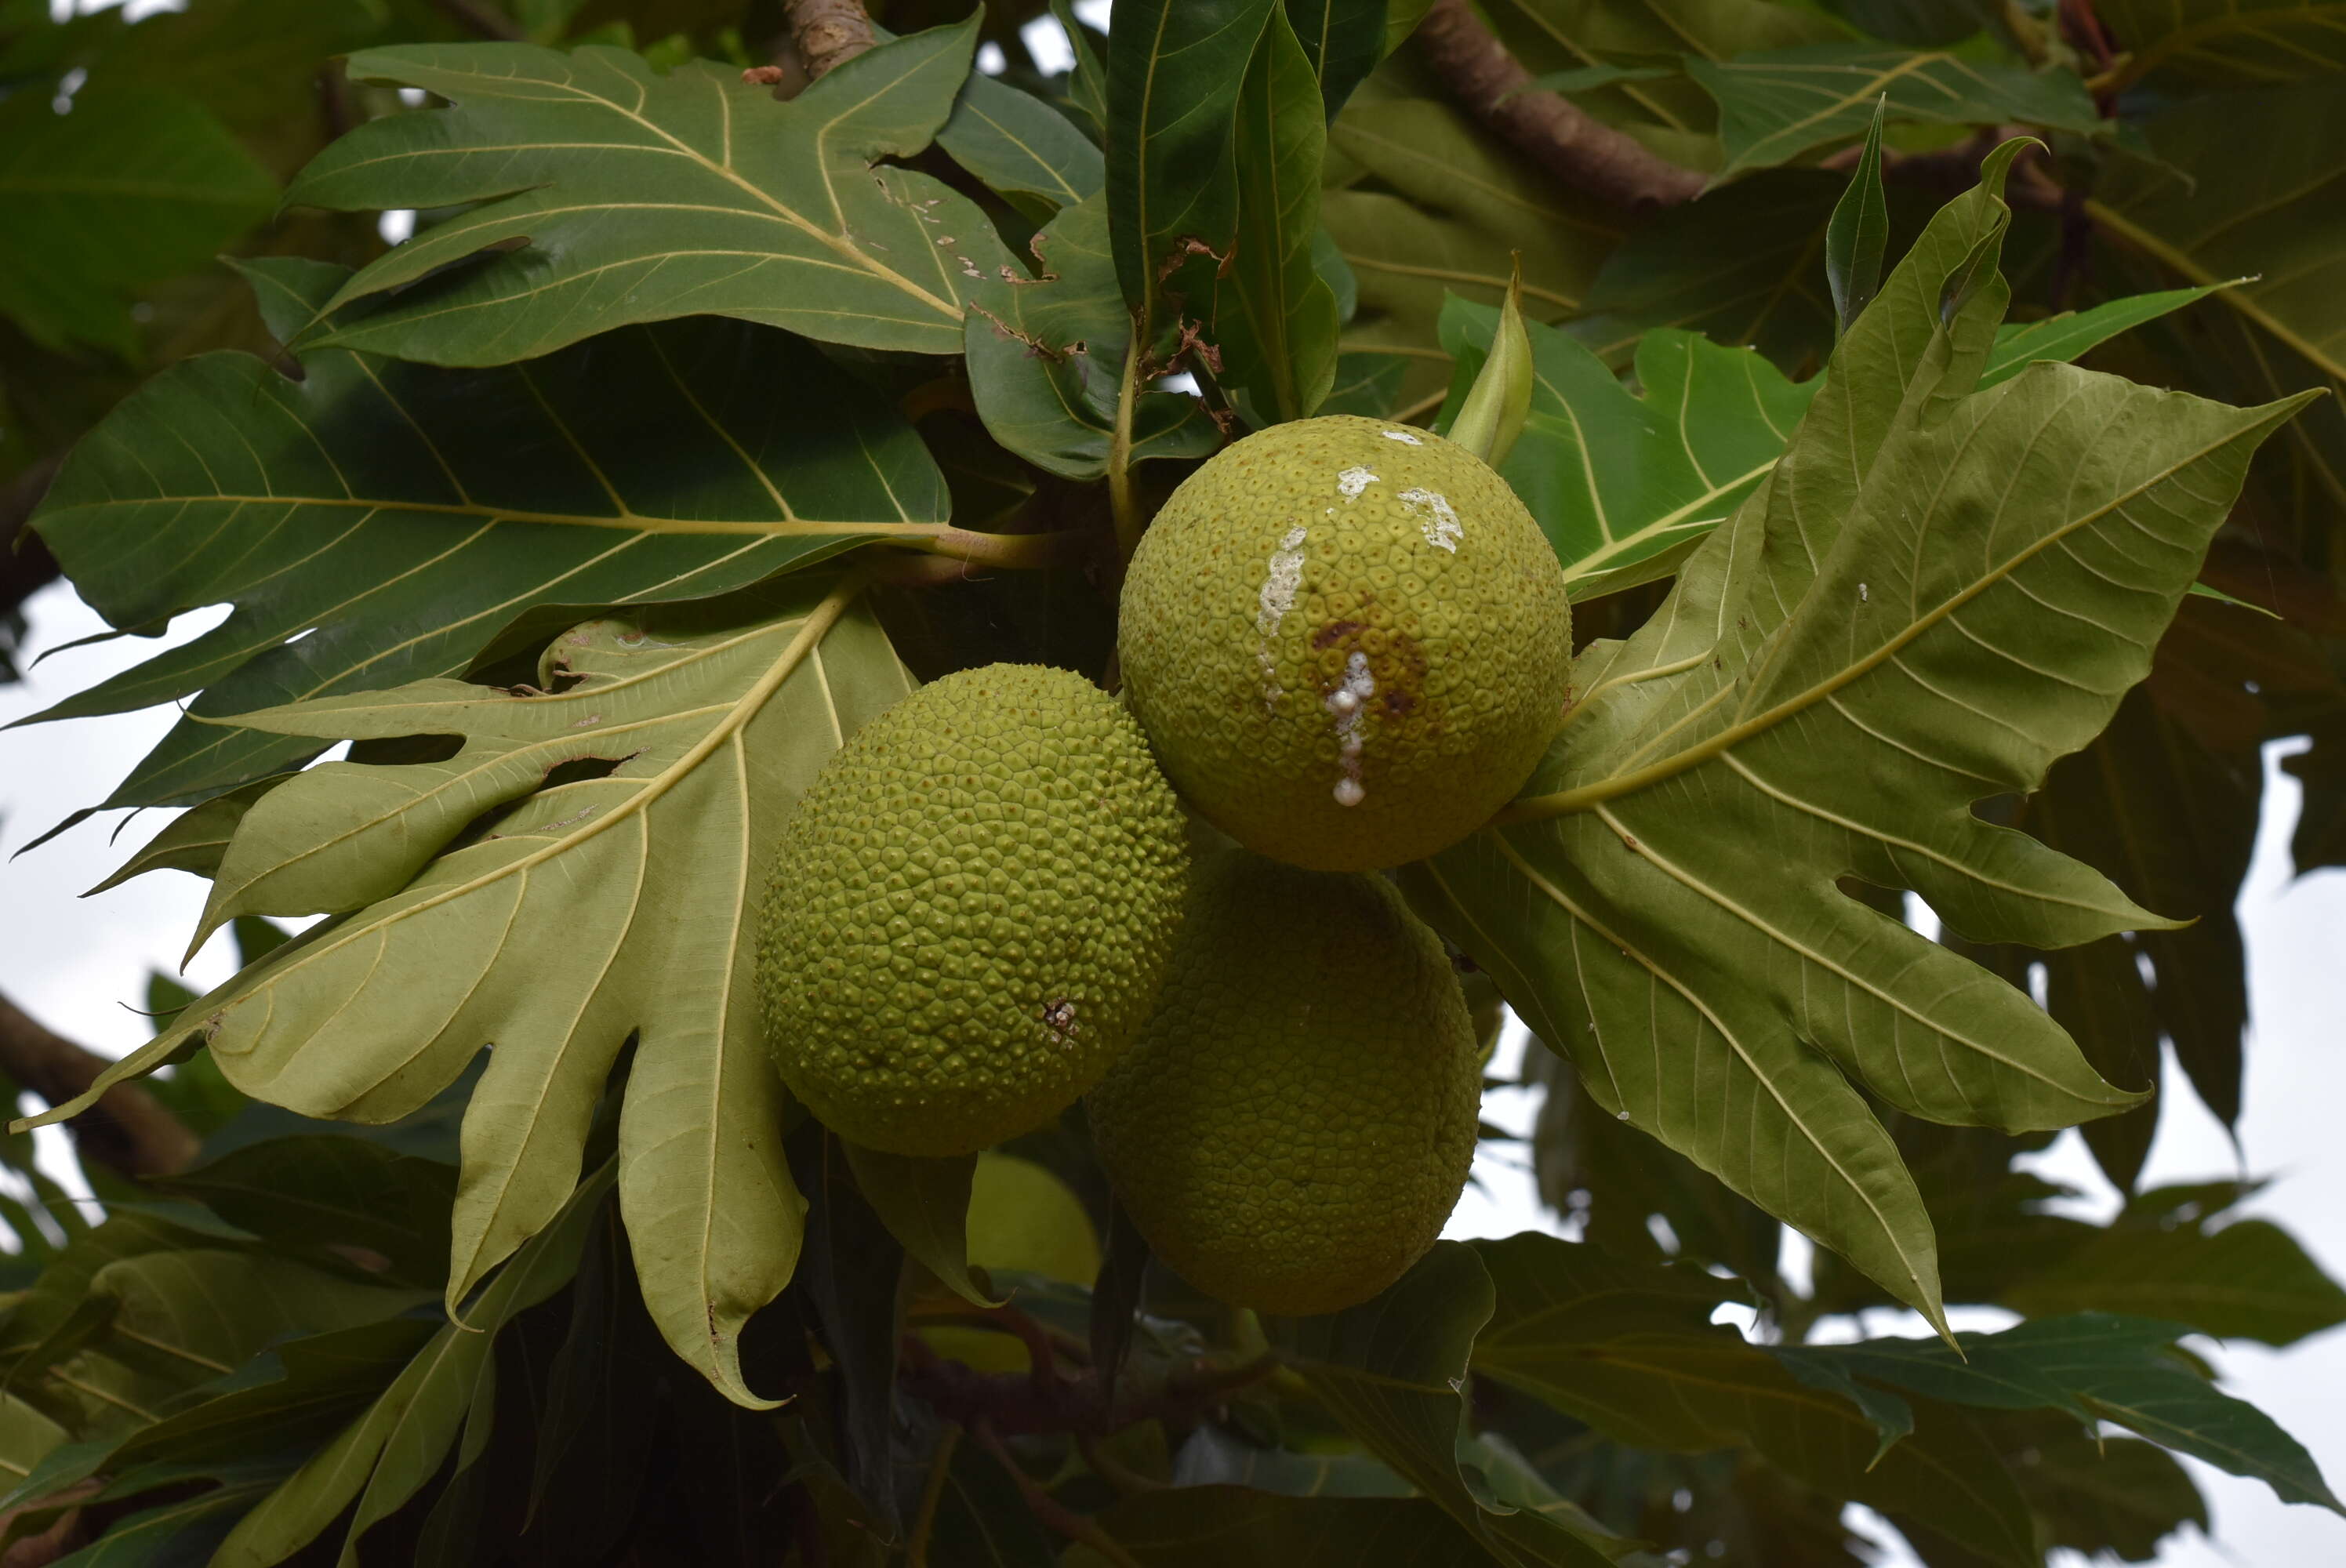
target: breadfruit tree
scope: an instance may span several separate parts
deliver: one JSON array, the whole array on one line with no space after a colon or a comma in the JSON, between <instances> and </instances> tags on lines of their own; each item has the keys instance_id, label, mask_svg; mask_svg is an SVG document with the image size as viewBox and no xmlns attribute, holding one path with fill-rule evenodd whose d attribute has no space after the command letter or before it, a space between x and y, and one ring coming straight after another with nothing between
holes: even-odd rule
<instances>
[{"instance_id":1,"label":"breadfruit tree","mask_svg":"<svg viewBox=\"0 0 2346 1568\"><path fill-rule=\"evenodd\" d=\"M13 608L55 574L125 634L224 605L227 617L37 717L183 711L95 812L174 810L109 880L193 873L243 967L203 996L156 976L152 1043L112 1064L0 1010L0 1072L32 1101L0 1150L0 1542L12 1563L1470 1564L1858 1564L1894 1532L1932 1565L2040 1564L2056 1549L2138 1562L2208 1512L2180 1454L2339 1511L2308 1450L2223 1385L2198 1335L2286 1346L2346 1319L2346 1295L2285 1230L2235 1213L2257 1183L2144 1188L2162 1061L2237 1126L2248 1004L2237 924L2270 739L2302 735L2299 870L2346 860L2345 420L2346 32L2335 5L2018 0L1124 0L1116 8L836 0L204 0L140 19L0 3L0 439ZM1439 1239L1480 1152L1534 1167L1548 1223L1504 1238ZM2076 1125L2124 1206L2094 1224L2025 1159ZM1481 1091L1515 1062L1544 1106L1526 1139L1480 1119ZM92 1201L32 1156L32 1126L67 1125Z\"/></svg>"}]
</instances>

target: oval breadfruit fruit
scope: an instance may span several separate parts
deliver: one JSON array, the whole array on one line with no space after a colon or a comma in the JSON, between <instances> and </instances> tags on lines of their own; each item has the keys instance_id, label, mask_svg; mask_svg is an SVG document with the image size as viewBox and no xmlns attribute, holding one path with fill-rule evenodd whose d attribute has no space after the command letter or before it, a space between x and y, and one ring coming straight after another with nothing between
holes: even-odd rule
<instances>
[{"instance_id":1,"label":"oval breadfruit fruit","mask_svg":"<svg viewBox=\"0 0 2346 1568\"><path fill-rule=\"evenodd\" d=\"M1466 450L1423 431L1352 416L1329 416L1276 425L1225 448L1177 489L1143 537L1122 590L1118 649L1127 695L1176 787L1215 825L1256 851L1307 868L1344 871L1397 865L1443 850L1485 822L1527 779L1559 726L1569 692L1570 620L1562 566L1538 527L1503 478Z\"/></svg>"},{"instance_id":2,"label":"oval breadfruit fruit","mask_svg":"<svg viewBox=\"0 0 2346 1568\"><path fill-rule=\"evenodd\" d=\"M1046 667L998 665L944 677L867 723L829 760L784 830L761 911L756 972L768 1040L784 1081L823 1123L852 1142L899 1154L938 1156L974 1151L1044 1125L1093 1085L1154 1007L1180 917L1188 860L1182 814L1137 726L1116 701L1076 675Z\"/></svg>"},{"instance_id":3,"label":"oval breadfruit fruit","mask_svg":"<svg viewBox=\"0 0 2346 1568\"><path fill-rule=\"evenodd\" d=\"M1158 1010L1086 1103L1096 1149L1121 1203L1158 1255L1194 1285L1229 1303L1290 1316L1335 1311L1366 1299L1397 1280L1436 1240L1468 1176L1478 1130L1480 1061L1470 1013L1439 939L1412 916L1389 883L1371 874L1309 872L1232 850L1200 865Z\"/></svg>"}]
</instances>

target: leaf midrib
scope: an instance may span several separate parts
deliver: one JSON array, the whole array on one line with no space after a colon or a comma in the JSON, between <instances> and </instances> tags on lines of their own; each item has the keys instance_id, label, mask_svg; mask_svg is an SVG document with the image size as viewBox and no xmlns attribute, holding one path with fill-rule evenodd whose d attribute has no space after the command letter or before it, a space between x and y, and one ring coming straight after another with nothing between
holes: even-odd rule
<instances>
[{"instance_id":1,"label":"leaf midrib","mask_svg":"<svg viewBox=\"0 0 2346 1568\"><path fill-rule=\"evenodd\" d=\"M1876 648L1812 685L1685 749L1639 769L1565 790L1516 801L1494 817L1492 826L1505 826L1590 809L1606 800L1639 790L1709 760L1830 697L1892 659L1923 635L1976 597L2007 580L2021 566L2072 535L2096 523L2188 467L2240 438L2244 431L2235 430L2166 465L2155 475L2035 541L1907 625ZM1737 681L1728 681L1703 700L1706 708L1734 689ZM1789 618L1775 629L1778 636L1791 624ZM2307 393L2291 402L2300 402L2316 394Z\"/></svg>"},{"instance_id":2,"label":"leaf midrib","mask_svg":"<svg viewBox=\"0 0 2346 1568\"><path fill-rule=\"evenodd\" d=\"M219 1003L204 1022L187 1032L209 1035L216 1020L283 978L354 942L384 931L388 922L405 921L515 875L523 875L558 854L570 852L605 831L643 814L752 718L864 587L862 576L851 575L806 614L770 667L732 706L725 720L618 806L540 849L407 905L383 918L356 925L305 950L288 964L270 970L254 987Z\"/></svg>"}]
</instances>

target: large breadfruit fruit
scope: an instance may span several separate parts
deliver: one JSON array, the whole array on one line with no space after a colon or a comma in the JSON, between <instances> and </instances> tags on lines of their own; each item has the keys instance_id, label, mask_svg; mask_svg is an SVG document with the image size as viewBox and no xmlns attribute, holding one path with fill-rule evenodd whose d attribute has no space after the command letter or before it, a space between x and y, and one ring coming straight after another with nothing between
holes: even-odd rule
<instances>
[{"instance_id":1,"label":"large breadfruit fruit","mask_svg":"<svg viewBox=\"0 0 2346 1568\"><path fill-rule=\"evenodd\" d=\"M903 1155L944 1156L978 1150L1047 1122L1090 1087L1130 1040L1155 1003L1180 915L1188 859L1182 815L1137 727L1114 700L1074 673L998 664L938 679L865 725L828 762L783 831L762 909L755 970L769 1043L784 1080L821 1121L852 1142Z\"/></svg>"},{"instance_id":2,"label":"large breadfruit fruit","mask_svg":"<svg viewBox=\"0 0 2346 1568\"><path fill-rule=\"evenodd\" d=\"M1437 937L1411 915L1392 886L1374 875L1309 872L1231 850L1200 866L1160 1004L1140 1036L1086 1100L1097 1153L1121 1203L1158 1256L1196 1286L1230 1303L1291 1316L1339 1310L1370 1298L1397 1279L1435 1241L1467 1178L1478 1131L1480 1067L1476 1039L1460 986Z\"/></svg>"},{"instance_id":3,"label":"large breadfruit fruit","mask_svg":"<svg viewBox=\"0 0 2346 1568\"><path fill-rule=\"evenodd\" d=\"M1257 852L1311 869L1343 871L1396 865L1444 849L1484 823L1527 779L1561 722L1571 671L1569 610L1559 561L1522 504L1497 473L1464 449L1427 433L1362 417L1330 416L1272 426L1220 452L1176 490L1142 539L1122 591L1118 649L1127 695L1174 784L1214 824Z\"/></svg>"}]
</instances>

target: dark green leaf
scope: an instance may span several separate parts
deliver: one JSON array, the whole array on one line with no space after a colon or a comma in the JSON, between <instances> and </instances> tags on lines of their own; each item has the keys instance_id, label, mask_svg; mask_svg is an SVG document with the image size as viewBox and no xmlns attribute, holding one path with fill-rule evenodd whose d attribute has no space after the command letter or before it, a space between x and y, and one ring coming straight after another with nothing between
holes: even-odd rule
<instances>
[{"instance_id":1,"label":"dark green leaf","mask_svg":"<svg viewBox=\"0 0 2346 1568\"><path fill-rule=\"evenodd\" d=\"M1735 1295L1734 1287L1694 1268L1623 1265L1588 1247L1529 1232L1502 1241L1476 1243L1495 1288L1494 1312L1474 1348L1474 1368L1631 1445L1693 1454L1733 1445L1749 1447L1804 1483L1930 1525L1994 1562L2033 1565L2038 1562L2025 1507L2000 1460L1960 1417L1933 1420L1878 1459L1875 1431L1856 1409L1834 1393L1809 1387L1729 1329L1706 1326L1714 1305Z\"/></svg>"},{"instance_id":2,"label":"dark green leaf","mask_svg":"<svg viewBox=\"0 0 2346 1568\"><path fill-rule=\"evenodd\" d=\"M1786 163L1810 149L1862 134L1884 98L1890 120L1940 125L1997 126L2014 122L2093 135L2107 128L2078 76L2058 69L2037 73L2019 65L1901 50L1854 41L1745 54L1722 62L1688 58L1688 74L1717 100L1726 159L1721 175Z\"/></svg>"},{"instance_id":3,"label":"dark green leaf","mask_svg":"<svg viewBox=\"0 0 2346 1568\"><path fill-rule=\"evenodd\" d=\"M2053 1543L2086 1554L2107 1553L2127 1562L2150 1562L2158 1555L2160 1543L2187 1523L2208 1530L2208 1509L2190 1474L2171 1454L2149 1442L2088 1432L2066 1422L2047 1422L2020 1456L2014 1472L2037 1517L2047 1524Z\"/></svg>"},{"instance_id":4,"label":"dark green leaf","mask_svg":"<svg viewBox=\"0 0 2346 1568\"><path fill-rule=\"evenodd\" d=\"M931 1481L940 1487L928 1561L937 1567L971 1568L1058 1568L1057 1543L1046 1532L1001 1465L976 1442L954 1435L950 1428L941 1461L949 1466L946 1476Z\"/></svg>"},{"instance_id":5,"label":"dark green leaf","mask_svg":"<svg viewBox=\"0 0 2346 1568\"><path fill-rule=\"evenodd\" d=\"M2048 1268L2025 1278L2004 1293L2008 1304L2034 1315L2094 1310L2168 1319L2221 1338L2245 1338L2284 1346L2346 1321L2346 1293L2286 1230L2261 1219L2240 1219L2211 1230L2203 1222L2128 1222L2122 1218Z\"/></svg>"},{"instance_id":6,"label":"dark green leaf","mask_svg":"<svg viewBox=\"0 0 2346 1568\"><path fill-rule=\"evenodd\" d=\"M1585 317L1567 329L1611 364L1623 363L1641 331L1660 326L1687 330L1722 344L1752 344L1786 372L1805 380L1821 363L1835 339L1835 316L1823 266L1826 226L1847 181L1821 170L1764 170L1668 211L1638 229L1608 259L1587 293ZM1893 230L1912 232L1901 198L1894 190L1891 210Z\"/></svg>"},{"instance_id":7,"label":"dark green leaf","mask_svg":"<svg viewBox=\"0 0 2346 1568\"><path fill-rule=\"evenodd\" d=\"M2135 158L2114 162L2085 209L2102 233L2179 281L2203 286L2248 278L2216 293L2213 304L2239 317L2261 341L2256 357L2280 352L2303 359L2312 376L2291 371L2282 383L2293 390L2316 376L2346 386L2346 292L2334 285L2346 245L2346 166L2331 151L2346 142L2346 99L2332 76L2248 93L2200 95L2151 117L2143 127L2157 163ZM2186 168L2210 171L2192 181L2172 171ZM2254 159L2239 158L2244 147L2260 149Z\"/></svg>"},{"instance_id":8,"label":"dark green leaf","mask_svg":"<svg viewBox=\"0 0 2346 1568\"><path fill-rule=\"evenodd\" d=\"M2157 76L2165 87L2207 86L2239 88L2267 88L2346 69L2346 6L2336 0L2101 0L2096 10L2101 25L2124 43L2127 53L2115 64L2121 85Z\"/></svg>"},{"instance_id":9,"label":"dark green leaf","mask_svg":"<svg viewBox=\"0 0 2346 1568\"><path fill-rule=\"evenodd\" d=\"M1333 383L1340 322L1338 300L1315 267L1321 167L1326 137L1318 81L1284 12L1274 6L1264 24L1239 95L1233 144L1239 223L1228 280L1217 286L1216 328L1224 367L1222 376L1242 412L1256 427L1308 417L1316 412Z\"/></svg>"},{"instance_id":10,"label":"dark green leaf","mask_svg":"<svg viewBox=\"0 0 2346 1568\"><path fill-rule=\"evenodd\" d=\"M370 1408L239 1522L212 1561L219 1568L267 1568L312 1541L357 1504L344 1532L344 1561L352 1562L358 1541L371 1525L387 1517L434 1477L473 1405L492 1384L484 1369L499 1330L517 1314L550 1296L571 1277L618 1175L616 1156L583 1181L554 1221L521 1246L464 1316L439 1329Z\"/></svg>"},{"instance_id":11,"label":"dark green leaf","mask_svg":"<svg viewBox=\"0 0 2346 1568\"><path fill-rule=\"evenodd\" d=\"M1550 322L1578 311L1603 260L1627 227L1617 210L1538 177L1507 148L1482 135L1451 105L1430 98L1396 97L1373 80L1357 94L1330 130L1331 168L1339 156L1360 171L1360 188L1326 190L1321 199L1321 219L1357 281L1358 311L1343 337L1344 349L1405 355L1412 362L1395 416L1413 419L1437 406L1451 378L1447 354L1437 345L1439 315L1453 292L1488 306L1500 303L1518 253L1523 270L1525 315Z\"/></svg>"},{"instance_id":12,"label":"dark green leaf","mask_svg":"<svg viewBox=\"0 0 2346 1568\"><path fill-rule=\"evenodd\" d=\"M2042 360L2073 361L2091 349L2137 326L2187 306L2229 285L2213 284L2112 300L2081 312L2067 312L2028 323L2008 323L2001 328L1979 384L1989 386L2017 373L2028 364Z\"/></svg>"},{"instance_id":13,"label":"dark green leaf","mask_svg":"<svg viewBox=\"0 0 2346 1568\"><path fill-rule=\"evenodd\" d=\"M1387 37L1388 20L1413 22L1415 17L1389 16L1387 13L1423 9L1423 5L1392 5L1387 0L1285 0L1285 12L1318 83L1326 118L1332 121L1348 98L1390 49Z\"/></svg>"},{"instance_id":14,"label":"dark green leaf","mask_svg":"<svg viewBox=\"0 0 2346 1568\"><path fill-rule=\"evenodd\" d=\"M1608 1562L1614 1553L1569 1524L1515 1511L1484 1491L1478 1493L1459 1469L1457 1452L1465 1418L1464 1390L1470 1349L1492 1312L1492 1285L1474 1247L1440 1241L1426 1257L1384 1294L1341 1314L1289 1321L1283 1343L1290 1364L1319 1400L1356 1438L1504 1562L1499 1542L1541 1563L1596 1565Z\"/></svg>"},{"instance_id":15,"label":"dark green leaf","mask_svg":"<svg viewBox=\"0 0 2346 1568\"><path fill-rule=\"evenodd\" d=\"M1040 99L974 70L963 84L950 117L937 134L937 142L960 165L1004 197L1031 197L1040 203L1039 218L1097 196L1105 185L1105 163L1100 151L1066 118Z\"/></svg>"},{"instance_id":16,"label":"dark green leaf","mask_svg":"<svg viewBox=\"0 0 2346 1568\"><path fill-rule=\"evenodd\" d=\"M1857 166L1851 174L1848 188L1835 205L1826 229L1826 270L1840 329L1846 331L1872 299L1879 285L1889 233L1888 208L1881 175L1881 138L1887 100L1886 95L1877 101Z\"/></svg>"},{"instance_id":17,"label":"dark green leaf","mask_svg":"<svg viewBox=\"0 0 2346 1568\"><path fill-rule=\"evenodd\" d=\"M145 847L85 895L90 896L108 890L148 871L172 869L209 877L215 871L237 825L250 804L282 779L272 776L214 797L174 817Z\"/></svg>"},{"instance_id":18,"label":"dark green leaf","mask_svg":"<svg viewBox=\"0 0 2346 1568\"><path fill-rule=\"evenodd\" d=\"M206 263L224 243L268 213L277 195L274 181L207 111L177 92L110 87L100 81L73 97L70 114L55 112L49 93L33 87L13 92L0 106L0 310L36 341L56 349L78 341L129 356L137 340L127 297L133 290Z\"/></svg>"},{"instance_id":19,"label":"dark green leaf","mask_svg":"<svg viewBox=\"0 0 2346 1568\"><path fill-rule=\"evenodd\" d=\"M223 1219L272 1241L295 1246L355 1246L380 1253L399 1280L434 1288L445 1276L449 1242L449 1209L455 1194L456 1172L445 1165L398 1154L381 1145L356 1137L320 1135L273 1140L243 1147L184 1175L158 1180L159 1189L202 1202Z\"/></svg>"},{"instance_id":20,"label":"dark green leaf","mask_svg":"<svg viewBox=\"0 0 2346 1568\"><path fill-rule=\"evenodd\" d=\"M1642 66L1687 58L1719 62L1746 54L1841 38L1846 30L1816 10L1743 0L1496 0L1488 10L1508 48L1535 76L1597 65ZM1606 123L1628 127L1651 150L1690 168L1713 168L1719 160L1713 106L1703 92L1674 69L1675 79L1621 80L1584 97L1583 106Z\"/></svg>"},{"instance_id":21,"label":"dark green leaf","mask_svg":"<svg viewBox=\"0 0 2346 1568\"><path fill-rule=\"evenodd\" d=\"M1131 1348L1150 1255L1148 1241L1119 1204L1112 1202L1106 1245L1093 1286L1087 1338L1096 1370L1106 1387L1112 1390Z\"/></svg>"},{"instance_id":22,"label":"dark green leaf","mask_svg":"<svg viewBox=\"0 0 2346 1568\"><path fill-rule=\"evenodd\" d=\"M1993 8L1979 0L1825 0L1826 7L1871 36L1916 48L1937 48L1961 42L1980 32Z\"/></svg>"},{"instance_id":23,"label":"dark green leaf","mask_svg":"<svg viewBox=\"0 0 2346 1568\"><path fill-rule=\"evenodd\" d=\"M643 1490L658 1432L654 1384L672 1365L646 1317L617 1207L603 1207L571 1287L569 1328L547 1370L546 1404L535 1432L536 1461L525 1528L535 1550L557 1562L588 1562L623 1536ZM477 1394L467 1418L466 1447L474 1447L474 1420L494 1404Z\"/></svg>"},{"instance_id":24,"label":"dark green leaf","mask_svg":"<svg viewBox=\"0 0 2346 1568\"><path fill-rule=\"evenodd\" d=\"M1666 575L1765 481L1815 391L1815 383L1790 383L1769 362L1749 351L1722 348L1690 333L1662 330L1645 333L1637 346L1634 392L1586 349L1557 329L1530 326L1535 379L1526 426L1500 471L1525 503L1566 565L1568 588L1576 599L1595 597ZM1444 311L1444 334L1462 379L1478 370L1498 313L1455 300Z\"/></svg>"},{"instance_id":25,"label":"dark green leaf","mask_svg":"<svg viewBox=\"0 0 2346 1568\"><path fill-rule=\"evenodd\" d=\"M238 1519L273 1488L274 1481L263 1479L211 1488L190 1497L134 1513L108 1526L97 1542L53 1561L54 1568L197 1568L226 1535Z\"/></svg>"},{"instance_id":26,"label":"dark green leaf","mask_svg":"<svg viewBox=\"0 0 2346 1568\"><path fill-rule=\"evenodd\" d=\"M2089 1312L2029 1322L1996 1334L1960 1333L1954 1348L1933 1339L1882 1339L1844 1346L1800 1348L1776 1352L1941 1400L2001 1410L2052 1409L2084 1420L2105 1420L2236 1474L2265 1481L2283 1501L2314 1502L2346 1513L2304 1449L2256 1408L2221 1393L2191 1364L2168 1352L2182 1327L2143 1319Z\"/></svg>"},{"instance_id":27,"label":"dark green leaf","mask_svg":"<svg viewBox=\"0 0 2346 1568\"><path fill-rule=\"evenodd\" d=\"M1094 34L1074 13L1071 0L1050 0L1051 14L1059 21L1069 41L1076 61L1066 83L1066 106L1074 120L1089 128L1090 138L1098 145L1107 142L1108 123L1107 70L1093 43Z\"/></svg>"},{"instance_id":28,"label":"dark green leaf","mask_svg":"<svg viewBox=\"0 0 2346 1568\"><path fill-rule=\"evenodd\" d=\"M1098 479L1107 473L1126 357L1130 351L1131 321L1119 296L1108 243L1107 202L1096 198L1060 212L1033 240L1037 277L1010 290L1000 309L974 308L968 318L964 347L971 390L987 433L1008 450L1053 473L1076 480ZM1144 391L1135 412L1132 453L1137 458L1206 456L1221 440L1196 397Z\"/></svg>"},{"instance_id":29,"label":"dark green leaf","mask_svg":"<svg viewBox=\"0 0 2346 1568\"><path fill-rule=\"evenodd\" d=\"M967 1237L971 1188L977 1156L925 1158L891 1154L843 1143L840 1145L857 1190L903 1250L955 1294L980 1308L998 1305L978 1291L970 1278Z\"/></svg>"},{"instance_id":30,"label":"dark green leaf","mask_svg":"<svg viewBox=\"0 0 2346 1568\"><path fill-rule=\"evenodd\" d=\"M289 200L338 209L464 208L362 270L328 300L299 343L374 351L441 364L495 364L532 358L613 328L692 314L727 315L870 349L956 352L965 300L999 285L1007 255L977 208L937 179L877 161L919 152L946 121L970 66L974 22L920 33L857 56L787 103L718 62L693 61L662 76L634 53L593 46L566 54L519 43L362 50L347 62L352 77L424 88L456 106L373 119L332 145L295 180ZM336 317L341 306L388 293L371 309Z\"/></svg>"},{"instance_id":31,"label":"dark green leaf","mask_svg":"<svg viewBox=\"0 0 2346 1568\"><path fill-rule=\"evenodd\" d=\"M334 351L313 352L299 382L243 354L211 354L174 366L122 405L76 452L49 492L36 525L95 607L122 626L154 625L195 606L233 601L238 612L219 627L48 709L51 718L128 710L204 690L192 710L201 717L460 671L511 622L535 606L670 601L719 593L872 537L933 541L949 533L944 480L909 427L805 344L768 330L703 319L603 337L526 367L474 372L393 363ZM256 779L314 751L317 743L185 719L110 797L108 804L189 803ZM273 309L296 311L340 275L312 263L278 264L258 280ZM175 842L168 865L198 852Z\"/></svg>"},{"instance_id":32,"label":"dark green leaf","mask_svg":"<svg viewBox=\"0 0 2346 1568\"><path fill-rule=\"evenodd\" d=\"M807 1231L796 1278L815 1329L840 1374L841 1392L833 1401L842 1474L869 1512L892 1534L899 1522L893 1441L900 1317L898 1285L903 1253L852 1181L845 1143L809 1118L790 1140L792 1176L808 1199Z\"/></svg>"},{"instance_id":33,"label":"dark green leaf","mask_svg":"<svg viewBox=\"0 0 2346 1568\"><path fill-rule=\"evenodd\" d=\"M1237 104L1249 63L1274 5L1272 0L1129 0L1117 16L1116 41L1108 63L1108 198L1113 253L1125 302L1139 324L1144 347L1186 307L1193 312L1207 295L1204 281L1232 250L1239 211L1232 155Z\"/></svg>"}]
</instances>

